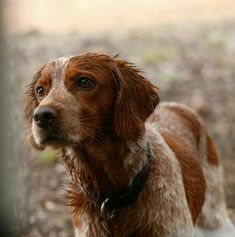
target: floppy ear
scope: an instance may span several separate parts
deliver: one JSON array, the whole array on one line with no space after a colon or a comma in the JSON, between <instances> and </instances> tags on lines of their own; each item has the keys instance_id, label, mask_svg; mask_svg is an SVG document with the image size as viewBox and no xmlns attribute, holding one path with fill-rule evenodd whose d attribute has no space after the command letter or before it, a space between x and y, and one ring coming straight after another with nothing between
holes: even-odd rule
<instances>
[{"instance_id":1,"label":"floppy ear","mask_svg":"<svg viewBox=\"0 0 235 237\"><path fill-rule=\"evenodd\" d=\"M29 84L27 89L24 95L24 104L25 102L24 111L24 116L28 125L26 141L28 143L33 147L38 150L42 150L45 148L42 146L37 145L33 137L32 132L32 127L31 129L32 124L33 114L35 109L38 105L38 103L35 97L34 90L34 86L37 81L40 77L42 72L45 67L44 65L34 76L31 83Z\"/></svg>"},{"instance_id":2,"label":"floppy ear","mask_svg":"<svg viewBox=\"0 0 235 237\"><path fill-rule=\"evenodd\" d=\"M151 83L142 76L140 75L140 71L133 67L133 65L121 60L115 60L115 64L113 67L112 71L115 78L117 90L116 101L115 103L113 124L116 135L120 137L132 140L135 140L142 136L144 132L144 123L147 118L154 110L156 106L160 100L156 90L158 89Z\"/></svg>"}]
</instances>

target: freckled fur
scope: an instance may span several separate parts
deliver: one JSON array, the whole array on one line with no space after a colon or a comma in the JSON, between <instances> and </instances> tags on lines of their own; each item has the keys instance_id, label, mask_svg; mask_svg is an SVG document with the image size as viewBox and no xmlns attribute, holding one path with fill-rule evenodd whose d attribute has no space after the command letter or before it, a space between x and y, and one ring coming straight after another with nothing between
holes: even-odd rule
<instances>
[{"instance_id":1,"label":"freckled fur","mask_svg":"<svg viewBox=\"0 0 235 237\"><path fill-rule=\"evenodd\" d=\"M29 126L29 135L31 143L36 149L42 149L47 145L53 146L60 150L61 160L67 168L69 180L68 195L68 204L71 208L76 237L98 237L102 236L123 237L193 237L195 225L204 228L224 227L231 224L227 214L224 195L222 170L213 143L200 119L187 107L174 103L162 103L158 106L159 98L155 87L141 75L140 71L131 64L116 57L89 53L83 55L61 58L51 61L36 74L26 94L25 116ZM146 153L147 141L150 145L153 158L149 163L150 173L144 188L135 202L116 211L115 216L111 221L103 219L100 213L100 206L94 201L103 193L108 196L131 184L133 179L140 171L146 162ZM46 131L36 126L33 120L33 113L41 106L49 106L57 110L58 114L51 129ZM85 75L94 79L97 85L88 92L79 92L76 86L76 80L81 75ZM42 84L46 90L46 96L41 99L36 98L35 87ZM49 132L60 138L60 142L46 141ZM216 216L213 209L217 210Z\"/></svg>"}]
</instances>

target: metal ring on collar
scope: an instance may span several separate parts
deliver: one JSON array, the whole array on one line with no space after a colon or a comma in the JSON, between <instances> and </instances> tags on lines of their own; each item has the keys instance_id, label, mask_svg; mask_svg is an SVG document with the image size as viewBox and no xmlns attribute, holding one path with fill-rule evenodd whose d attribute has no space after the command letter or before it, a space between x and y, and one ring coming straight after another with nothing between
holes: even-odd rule
<instances>
[{"instance_id":1,"label":"metal ring on collar","mask_svg":"<svg viewBox=\"0 0 235 237\"><path fill-rule=\"evenodd\" d=\"M117 209L114 209L111 211L107 209L106 205L109 200L109 198L105 199L101 205L100 212L102 217L108 220L112 219L114 217L116 210Z\"/></svg>"}]
</instances>

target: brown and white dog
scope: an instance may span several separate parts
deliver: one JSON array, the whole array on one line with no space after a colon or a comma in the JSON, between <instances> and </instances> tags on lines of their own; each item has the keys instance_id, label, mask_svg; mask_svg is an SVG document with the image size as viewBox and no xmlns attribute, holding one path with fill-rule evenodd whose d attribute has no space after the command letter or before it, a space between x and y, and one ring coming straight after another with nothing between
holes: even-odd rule
<instances>
[{"instance_id":1,"label":"brown and white dog","mask_svg":"<svg viewBox=\"0 0 235 237\"><path fill-rule=\"evenodd\" d=\"M83 55L54 59L40 69L36 74L26 93L25 115L29 125L29 139L33 147L40 150L50 146L60 150L62 160L68 170L70 181L70 188L68 192L68 202L71 207L76 236L95 237L111 236L119 237L190 237L194 235L196 227L208 229L224 228L231 225L226 208L224 193L222 168L214 145L205 127L197 115L185 106L175 103L159 103L159 98L155 87L141 75L139 71L129 63L118 58L105 55L88 53Z\"/></svg>"}]
</instances>

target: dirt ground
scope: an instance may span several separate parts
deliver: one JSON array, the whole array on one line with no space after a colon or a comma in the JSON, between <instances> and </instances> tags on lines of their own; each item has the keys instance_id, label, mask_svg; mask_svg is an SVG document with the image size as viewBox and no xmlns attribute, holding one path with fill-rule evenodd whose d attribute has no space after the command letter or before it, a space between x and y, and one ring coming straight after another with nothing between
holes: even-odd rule
<instances>
[{"instance_id":1,"label":"dirt ground","mask_svg":"<svg viewBox=\"0 0 235 237\"><path fill-rule=\"evenodd\" d=\"M182 102L198 112L207 125L210 133L216 142L224 168L226 196L230 215L235 223L235 180L234 176L235 168L235 46L235 22L225 22L218 24L210 24L184 25L173 27L166 25L156 29L140 31L136 30L128 31L124 34L115 33L115 38L111 33L86 36L74 34L64 36L58 35L47 35L34 31L25 34L17 35L8 40L8 44L12 60L10 68L14 68L14 73L9 80L15 81L17 77L17 94L20 96L33 74L43 63L50 59L61 56L78 54L89 51L102 52L114 55L118 53L125 59L134 63L143 70L146 77L158 86L162 101L175 101ZM26 236L35 237L72 237L73 231L64 193L63 193L66 175L63 167L52 151L48 151L42 155L32 155L25 157L27 174L26 179L28 218L30 228ZM20 116L18 109L15 116ZM16 101L17 105L22 102Z\"/></svg>"}]
</instances>

